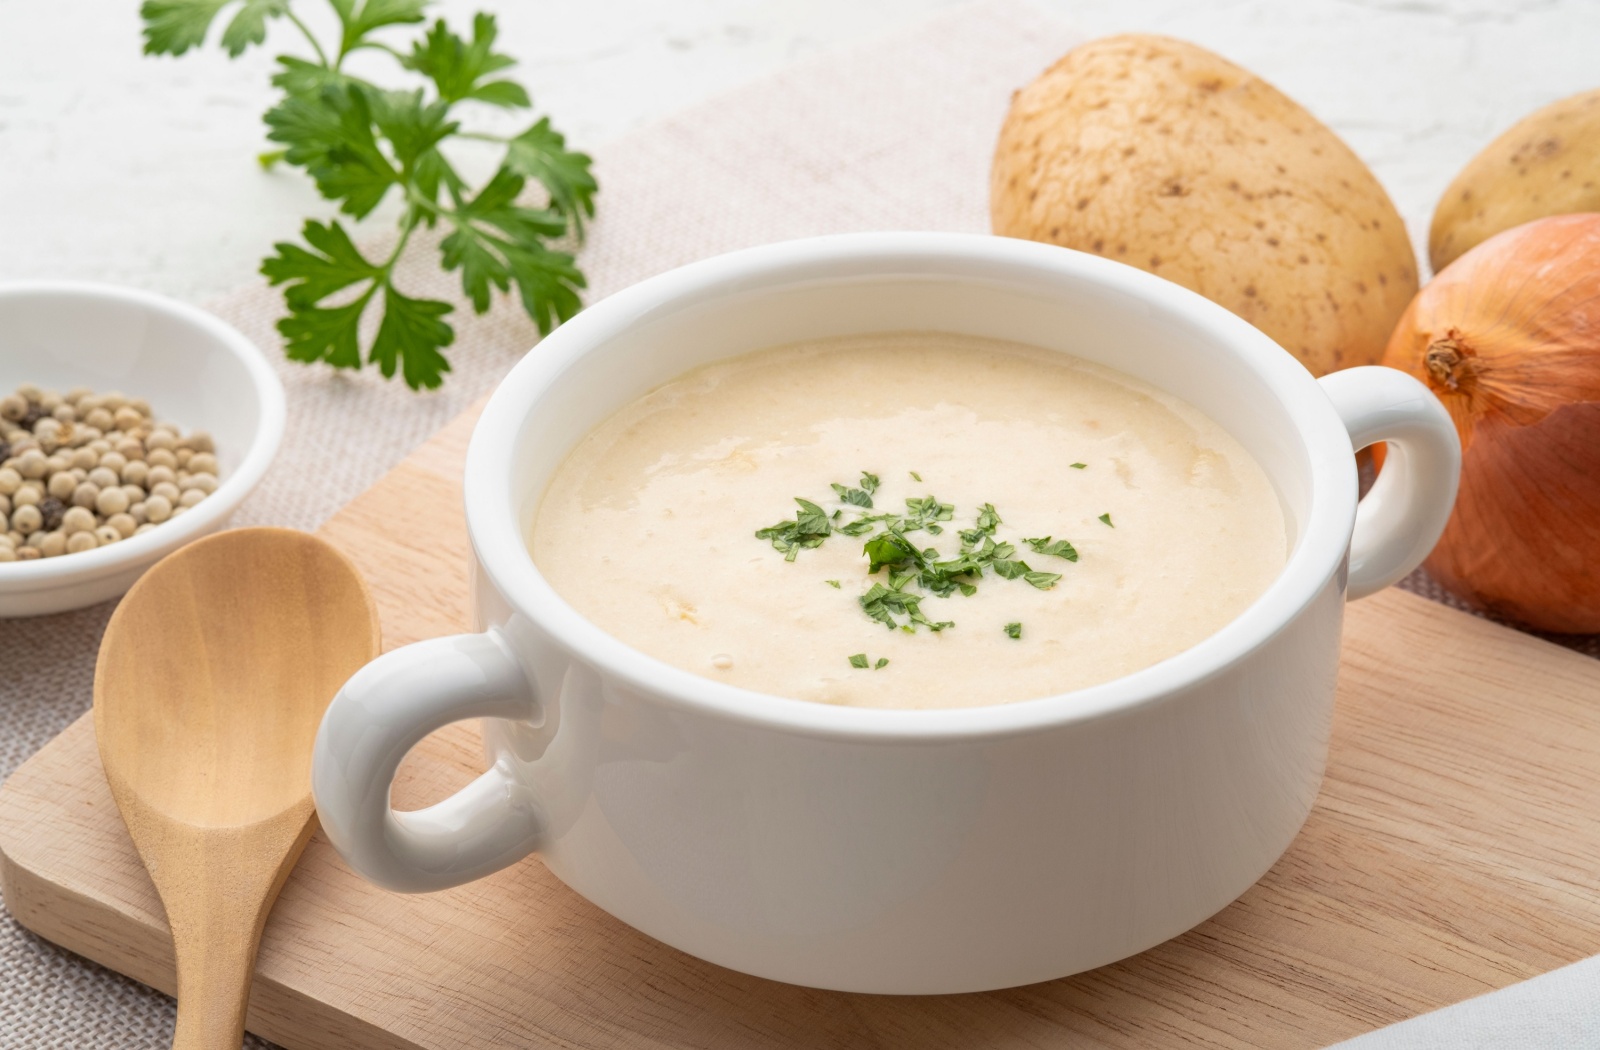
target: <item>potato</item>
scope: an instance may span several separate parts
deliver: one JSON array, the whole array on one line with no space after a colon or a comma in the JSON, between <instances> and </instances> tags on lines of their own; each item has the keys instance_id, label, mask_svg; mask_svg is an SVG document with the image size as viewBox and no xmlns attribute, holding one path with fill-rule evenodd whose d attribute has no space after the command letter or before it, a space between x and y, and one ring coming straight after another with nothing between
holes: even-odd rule
<instances>
[{"instance_id":1,"label":"potato","mask_svg":"<svg viewBox=\"0 0 1600 1050\"><path fill-rule=\"evenodd\" d=\"M1342 141L1301 107L1256 76L1194 45L1158 36L1126 35L1091 42L1068 53L1014 98L999 139L992 171L991 214L994 232L1089 251L1148 270L1206 296L1254 324L1301 360L1315 374L1379 361L1394 325L1418 288L1415 255L1402 220L1374 176Z\"/></svg>"},{"instance_id":2,"label":"potato","mask_svg":"<svg viewBox=\"0 0 1600 1050\"><path fill-rule=\"evenodd\" d=\"M1429 240L1430 261L1436 273L1473 247L1497 233L1546 216L1600 211L1600 89L1557 102L1524 117L1472 159L1446 189L1433 216Z\"/></svg>"}]
</instances>

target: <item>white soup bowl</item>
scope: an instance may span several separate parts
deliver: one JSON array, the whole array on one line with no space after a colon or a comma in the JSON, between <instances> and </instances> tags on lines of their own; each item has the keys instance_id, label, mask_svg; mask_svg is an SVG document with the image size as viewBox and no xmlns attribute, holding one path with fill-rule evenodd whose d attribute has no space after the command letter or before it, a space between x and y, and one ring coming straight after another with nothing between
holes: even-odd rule
<instances>
[{"instance_id":1,"label":"white soup bowl","mask_svg":"<svg viewBox=\"0 0 1600 1050\"><path fill-rule=\"evenodd\" d=\"M500 385L475 429L465 469L478 633L426 641L387 654L355 675L331 704L315 748L313 781L323 827L352 866L374 882L407 892L449 887L538 853L555 876L603 909L667 944L736 970L797 984L869 993L947 993L1031 983L1110 963L1179 934L1226 906L1266 872L1301 828L1318 790L1327 753L1344 602L1391 584L1417 564L1439 536L1453 501L1460 451L1447 413L1425 388L1399 371L1360 367L1318 380L1257 329L1194 293L1128 266L1054 247L997 237L894 233L839 236L777 244L711 259L653 278L593 306L542 343ZM699 365L766 346L844 334L907 329L942 330L1033 344L1111 366L1183 398L1223 425L1259 460L1280 495L1293 545L1282 575L1241 616L1201 643L1150 668L1080 691L1005 705L929 711L837 707L760 694L703 678L641 654L584 619L545 582L524 541L550 475L585 433L629 401ZM389 788L400 758L428 732L462 718L482 718L491 768L457 795L419 812L393 812ZM1373 491L1359 505L1353 449L1386 439L1392 453Z\"/></svg>"}]
</instances>

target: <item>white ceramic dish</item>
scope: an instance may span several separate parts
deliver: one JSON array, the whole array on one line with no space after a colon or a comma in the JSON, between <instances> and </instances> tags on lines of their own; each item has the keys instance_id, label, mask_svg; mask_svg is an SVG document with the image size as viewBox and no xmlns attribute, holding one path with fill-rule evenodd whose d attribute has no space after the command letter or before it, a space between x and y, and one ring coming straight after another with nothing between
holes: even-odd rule
<instances>
[{"instance_id":1,"label":"white ceramic dish","mask_svg":"<svg viewBox=\"0 0 1600 1050\"><path fill-rule=\"evenodd\" d=\"M635 927L687 952L737 970L799 984L878 993L962 992L1052 979L1129 956L1192 927L1236 898L1275 862L1305 821L1326 761L1344 602L1396 581L1432 548L1453 503L1460 449L1446 411L1418 382L1390 369L1358 368L1318 381L1257 329L1178 285L1097 257L1012 239L942 234L873 234L788 242L716 258L653 278L586 310L515 367L482 414L467 456L465 495L480 633L432 640L389 653L355 675L331 704L313 756L314 789L324 828L355 869L385 886L422 891L474 879L534 852L571 888ZM1283 575L1237 619L1201 644L1137 674L1078 692L1008 705L927 712L833 707L747 692L655 661L607 635L575 613L543 580L523 539L549 475L584 433L624 403L693 367L755 348L836 334L935 328L1033 344L1110 365L1183 397L1228 428L1261 462L1282 498L1294 545ZM393 813L388 789L400 759L429 730L481 716L493 768L459 794L421 812ZM1394 451L1359 511L1353 448L1388 439Z\"/></svg>"},{"instance_id":2,"label":"white ceramic dish","mask_svg":"<svg viewBox=\"0 0 1600 1050\"><path fill-rule=\"evenodd\" d=\"M185 515L139 536L87 552L25 562L0 563L0 617L32 616L78 608L120 596L152 563L186 543L221 528L262 477L278 448L284 429L285 407L282 386L259 350L240 333L209 313L150 293L104 285L70 282L26 282L0 285L0 393L8 393L25 381L61 391L77 386L147 398L159 418L171 420L187 430L204 429L213 434L222 475L217 490Z\"/></svg>"}]
</instances>

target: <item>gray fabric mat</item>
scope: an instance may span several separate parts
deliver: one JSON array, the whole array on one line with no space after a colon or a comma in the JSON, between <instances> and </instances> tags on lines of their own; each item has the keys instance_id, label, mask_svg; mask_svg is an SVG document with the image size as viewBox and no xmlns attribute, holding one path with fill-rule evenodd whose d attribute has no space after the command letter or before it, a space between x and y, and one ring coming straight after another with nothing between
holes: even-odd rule
<instances>
[{"instance_id":1,"label":"gray fabric mat","mask_svg":"<svg viewBox=\"0 0 1600 1050\"><path fill-rule=\"evenodd\" d=\"M590 301L667 268L723 251L791 237L869 229L926 229L986 232L989 154L1010 94L1077 40L1070 30L1011 0L988 0L870 45L797 64L782 73L596 150L601 212L581 261L591 280ZM352 375L285 363L273 325L280 312L279 294L259 282L207 305L260 345L277 365L288 393L289 421L282 452L260 488L244 505L234 523L315 528L493 386L538 337L514 305L502 301L488 316L474 319L463 303L453 317L459 337L448 353L455 369L442 390L420 396L368 374ZM0 914L0 1049L59 1050L91 1046L157 1050L170 1044L173 1008L168 998L45 943ZM95 652L112 603L79 612L0 624L0 777L9 773L89 708ZM461 301L430 258L404 272L400 284L410 291ZM1456 604L1420 575L1404 586ZM1569 643L1600 657L1600 637Z\"/></svg>"}]
</instances>

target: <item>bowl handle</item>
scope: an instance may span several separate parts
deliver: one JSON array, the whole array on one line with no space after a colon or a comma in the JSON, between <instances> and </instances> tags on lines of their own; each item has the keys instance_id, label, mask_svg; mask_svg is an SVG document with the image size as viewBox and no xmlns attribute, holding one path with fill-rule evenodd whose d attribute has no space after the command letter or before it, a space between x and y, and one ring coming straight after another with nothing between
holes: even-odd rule
<instances>
[{"instance_id":1,"label":"bowl handle","mask_svg":"<svg viewBox=\"0 0 1600 1050\"><path fill-rule=\"evenodd\" d=\"M526 789L497 764L450 798L418 811L396 812L390 802L391 786L402 758L428 734L451 723L472 718L536 719L541 709L533 687L498 629L425 640L384 654L351 676L328 707L315 743L312 766L313 791L321 822L331 841L354 870L377 885L404 892L430 891L462 884L509 865L538 848L546 825L542 811Z\"/></svg>"},{"instance_id":2,"label":"bowl handle","mask_svg":"<svg viewBox=\"0 0 1600 1050\"><path fill-rule=\"evenodd\" d=\"M1437 542L1449 518L1458 488L1461 454L1458 434L1446 409L1427 387L1405 372L1381 366L1362 366L1331 373L1318 380L1347 428L1355 452L1379 441L1388 443L1384 465L1371 489L1358 505L1349 554L1348 598L1357 600L1402 579L1421 563Z\"/></svg>"}]
</instances>

